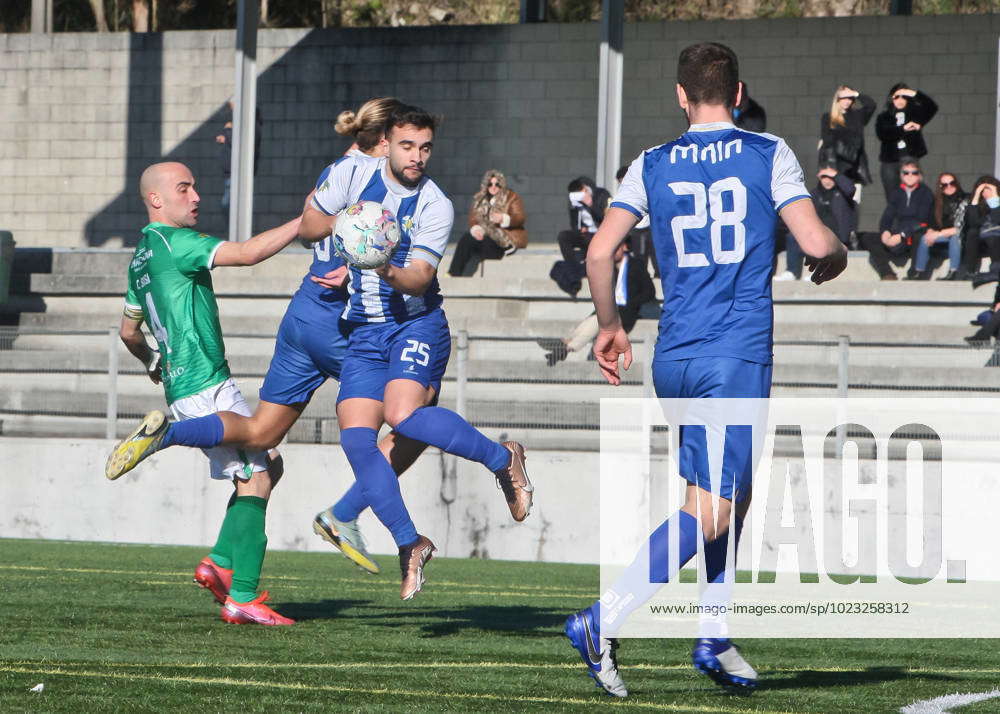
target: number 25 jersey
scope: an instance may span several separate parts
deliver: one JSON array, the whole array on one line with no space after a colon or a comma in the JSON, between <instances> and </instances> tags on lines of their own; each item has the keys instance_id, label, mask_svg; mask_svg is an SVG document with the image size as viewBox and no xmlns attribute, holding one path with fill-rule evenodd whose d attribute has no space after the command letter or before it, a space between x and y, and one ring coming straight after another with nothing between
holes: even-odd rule
<instances>
[{"instance_id":1,"label":"number 25 jersey","mask_svg":"<svg viewBox=\"0 0 1000 714\"><path fill-rule=\"evenodd\" d=\"M791 202L809 198L800 165L786 143L776 136L748 132L722 122L693 125L677 140L646 150L632 163L611 205L628 210L640 218L648 214L661 277L664 300L656 351L656 359L676 360L700 357L733 357L763 364L772 362L773 314L770 279L774 254L774 234L778 211Z\"/></svg>"}]
</instances>

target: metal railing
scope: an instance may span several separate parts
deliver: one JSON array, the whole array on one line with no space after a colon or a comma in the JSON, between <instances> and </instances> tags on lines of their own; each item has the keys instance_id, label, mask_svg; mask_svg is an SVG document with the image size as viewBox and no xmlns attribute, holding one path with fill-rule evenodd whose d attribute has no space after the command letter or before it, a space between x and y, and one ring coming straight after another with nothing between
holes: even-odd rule
<instances>
[{"instance_id":1,"label":"metal railing","mask_svg":"<svg viewBox=\"0 0 1000 714\"><path fill-rule=\"evenodd\" d=\"M64 330L0 327L0 434L116 437L129 428L131 421L149 409L164 407L162 390L145 380L145 370L121 346L117 327L100 330ZM546 367L544 347L535 345L536 338L470 334L463 329L453 334L453 353L440 395L441 404L454 409L480 428L503 431L530 430L556 432L579 440L600 426L599 401L602 396L653 396L651 369L653 340L638 338L633 342L637 366L623 374L623 389L615 390L607 385L594 362L586 362L582 353ZM889 393L994 395L1000 391L1000 373L979 368L1000 363L993 347L927 343L853 342L845 335L835 340L791 340L775 342L775 348L809 350L798 362L777 358L773 386L783 394L820 393L830 396L870 395L877 390ZM230 351L233 375L251 403L267 368L273 335L231 334L226 339L260 342L251 355ZM297 441L336 440L335 387L319 391L291 435ZM933 380L907 379L907 367L894 371L889 379L870 364L873 355L884 355L890 364L909 354L919 359L921 349L941 365L941 377ZM952 380L947 378L960 351L968 368Z\"/></svg>"}]
</instances>

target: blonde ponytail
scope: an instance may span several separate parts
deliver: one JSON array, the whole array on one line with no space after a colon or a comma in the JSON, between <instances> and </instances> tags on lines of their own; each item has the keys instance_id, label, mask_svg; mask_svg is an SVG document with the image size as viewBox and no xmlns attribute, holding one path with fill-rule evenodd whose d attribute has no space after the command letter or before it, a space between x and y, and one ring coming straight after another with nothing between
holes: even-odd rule
<instances>
[{"instance_id":1,"label":"blonde ponytail","mask_svg":"<svg viewBox=\"0 0 1000 714\"><path fill-rule=\"evenodd\" d=\"M338 115L334 126L336 133L347 136L355 136L362 126L353 110L345 110Z\"/></svg>"}]
</instances>

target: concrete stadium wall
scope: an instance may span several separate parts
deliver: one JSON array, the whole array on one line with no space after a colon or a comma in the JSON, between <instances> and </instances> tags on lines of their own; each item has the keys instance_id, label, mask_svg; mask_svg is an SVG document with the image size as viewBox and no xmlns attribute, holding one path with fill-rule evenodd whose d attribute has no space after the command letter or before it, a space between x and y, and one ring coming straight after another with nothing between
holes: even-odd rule
<instances>
[{"instance_id":1,"label":"concrete stadium wall","mask_svg":"<svg viewBox=\"0 0 1000 714\"><path fill-rule=\"evenodd\" d=\"M0 473L0 538L19 538L210 546L215 542L232 486L209 479L207 460L197 450L174 448L155 455L113 484L103 477L103 466L112 441L101 439L64 439L0 437L0 453L5 467ZM446 476L445 460L431 448L400 481L402 493L418 530L433 540L442 556L549 562L598 563L601 556L624 563L631 559L631 551L620 546L633 536L646 537L641 515L648 512L650 491L635 503L635 520L614 527L612 539L601 542L600 455L595 452L529 450L528 465L536 491L531 516L521 524L514 523L491 474L478 465L459 460L453 476ZM336 500L354 481L342 449L334 445L283 444L285 473L268 506L267 531L270 549L332 552L332 548L311 531L314 514ZM946 557L966 560L970 579L997 581L995 549L989 519L969 519L967 509L953 507L958 488L975 491L984 504L1000 498L1000 484L994 475L993 448L981 442L966 442L956 450L966 460L945 472L945 503L952 505L942 514ZM807 544L822 529L824 474L815 471L802 483L794 472L789 479L812 493L812 502L796 502L793 514L784 511L782 526L794 525L796 536ZM372 554L393 554L397 551L388 533L368 510L360 516L362 530ZM770 544L761 547L777 552L777 571L799 573L798 555L786 545ZM919 521L910 522L910 560L916 564L922 551ZM753 540L744 539L740 547L740 563L748 564ZM378 558L388 574L395 572L395 557L388 555ZM856 562L857 544L847 543L847 562ZM661 457L655 457L653 474L667 468ZM878 563L879 575L889 575L883 556ZM862 512L852 511L849 532ZM749 531L761 534L752 520ZM764 491L757 500L764 506Z\"/></svg>"},{"instance_id":2,"label":"concrete stadium wall","mask_svg":"<svg viewBox=\"0 0 1000 714\"><path fill-rule=\"evenodd\" d=\"M133 472L111 484L103 476L103 466L112 442L99 439L32 439L0 438L0 454L5 465L0 477L0 538L7 537L212 546L233 487L209 478L206 458L196 450L172 448L154 456ZM599 557L597 532L599 467L597 453L533 451L529 456L532 476L544 482L529 518L522 525L514 522L492 475L476 464L458 462L455 479L444 478L444 461L438 453L427 452L401 481L402 492L417 528L433 540L442 556L561 562L597 562ZM272 496L268 512L269 548L287 550L329 551L333 549L311 531L311 521L317 512L331 505L355 480L340 446L289 444L281 446L286 473ZM373 553L397 552L388 533L368 510L361 517L362 530ZM395 568L394 558L385 557L381 563L391 574ZM594 528L579 528L580 523L594 523Z\"/></svg>"},{"instance_id":3,"label":"concrete stadium wall","mask_svg":"<svg viewBox=\"0 0 1000 714\"><path fill-rule=\"evenodd\" d=\"M329 124L337 112L378 94L393 94L446 116L429 171L456 201L460 226L483 169L500 167L525 199L533 241L549 242L566 221L564 188L570 177L595 171L598 33L597 24L537 25L349 30L262 30L259 34L259 99L265 123L256 192L256 226L264 229L297 212L314 175L346 146ZM224 120L222 105L233 89L233 31L202 31L139 35L111 34L0 35L0 228L13 230L21 246L115 246L132 244L145 220L135 190L138 175L147 164L164 156L187 161L201 179L203 229L222 233L226 221L217 205L222 189L222 163L214 137ZM947 168L968 185L979 174L992 172L999 15L982 15L632 24L626 26L623 163L642 149L676 136L684 126L673 95L675 57L682 47L697 40L728 42L740 54L743 77L769 114L768 130L788 138L810 176L814 171L820 118L836 85L844 81L882 100L890 85L902 79L934 96L942 110L925 131L931 153L924 164L930 177ZM863 200L862 228L873 229L883 202L875 185ZM878 146L872 122L867 135L868 151L876 177Z\"/></svg>"}]
</instances>

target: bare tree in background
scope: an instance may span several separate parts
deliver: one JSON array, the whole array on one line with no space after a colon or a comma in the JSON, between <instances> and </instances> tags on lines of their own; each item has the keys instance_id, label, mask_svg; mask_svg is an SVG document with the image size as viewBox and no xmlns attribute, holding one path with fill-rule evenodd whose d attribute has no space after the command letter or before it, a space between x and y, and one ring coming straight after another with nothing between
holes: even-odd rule
<instances>
[{"instance_id":1,"label":"bare tree in background","mask_svg":"<svg viewBox=\"0 0 1000 714\"><path fill-rule=\"evenodd\" d=\"M321 27L340 27L342 23L341 0L321 0Z\"/></svg>"},{"instance_id":2,"label":"bare tree in background","mask_svg":"<svg viewBox=\"0 0 1000 714\"><path fill-rule=\"evenodd\" d=\"M149 9L146 0L132 0L132 31L138 33L150 32L149 23Z\"/></svg>"},{"instance_id":3,"label":"bare tree in background","mask_svg":"<svg viewBox=\"0 0 1000 714\"><path fill-rule=\"evenodd\" d=\"M109 30L105 15L104 2L103 0L89 0L89 3L93 12L96 24L96 30L99 32L108 32Z\"/></svg>"}]
</instances>

